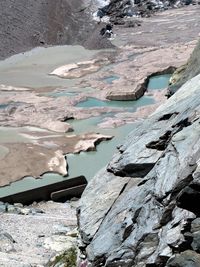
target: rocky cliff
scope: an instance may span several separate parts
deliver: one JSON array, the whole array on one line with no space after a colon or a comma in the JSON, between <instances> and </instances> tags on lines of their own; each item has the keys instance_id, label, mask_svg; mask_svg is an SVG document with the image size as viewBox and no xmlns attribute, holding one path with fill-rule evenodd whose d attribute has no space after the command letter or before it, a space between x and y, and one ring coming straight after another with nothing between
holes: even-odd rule
<instances>
[{"instance_id":1,"label":"rocky cliff","mask_svg":"<svg viewBox=\"0 0 200 267\"><path fill-rule=\"evenodd\" d=\"M143 122L136 125L134 130L128 137L124 144L119 147L117 152L105 169L100 171L89 184L82 198L79 210L79 223L83 244L88 259L94 267L103 266L109 267L122 266L141 267L145 266L192 267L200 266L200 209L199 205L200 197L200 113L200 74L185 83L165 104L158 108L156 112ZM198 45L195 53L200 50Z\"/></svg>"}]
</instances>

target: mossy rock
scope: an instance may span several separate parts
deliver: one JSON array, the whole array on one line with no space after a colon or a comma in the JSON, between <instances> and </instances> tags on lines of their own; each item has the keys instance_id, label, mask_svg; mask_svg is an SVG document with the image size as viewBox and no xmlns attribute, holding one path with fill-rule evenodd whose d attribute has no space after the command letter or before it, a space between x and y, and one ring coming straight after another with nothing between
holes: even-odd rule
<instances>
[{"instance_id":1,"label":"mossy rock","mask_svg":"<svg viewBox=\"0 0 200 267\"><path fill-rule=\"evenodd\" d=\"M169 93L169 95L171 95L177 91L181 86L189 80L196 76L196 75L200 74L200 40L189 58L188 62L176 70L173 74L170 80Z\"/></svg>"},{"instance_id":2,"label":"mossy rock","mask_svg":"<svg viewBox=\"0 0 200 267\"><path fill-rule=\"evenodd\" d=\"M55 257L52 262L51 261L48 265L48 267L76 267L77 265L77 249L75 248L70 248L70 249L66 251L59 255L55 256Z\"/></svg>"},{"instance_id":3,"label":"mossy rock","mask_svg":"<svg viewBox=\"0 0 200 267\"><path fill-rule=\"evenodd\" d=\"M183 65L177 69L175 71L171 77L169 81L169 84L170 86L175 84L179 82L182 76L186 69L187 65L188 64L185 64Z\"/></svg>"}]
</instances>

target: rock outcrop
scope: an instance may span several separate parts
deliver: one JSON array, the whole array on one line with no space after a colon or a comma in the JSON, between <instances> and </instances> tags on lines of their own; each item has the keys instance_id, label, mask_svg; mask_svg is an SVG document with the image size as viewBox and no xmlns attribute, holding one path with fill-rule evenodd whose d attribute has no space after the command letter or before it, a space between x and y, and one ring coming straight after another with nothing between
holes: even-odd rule
<instances>
[{"instance_id":1,"label":"rock outcrop","mask_svg":"<svg viewBox=\"0 0 200 267\"><path fill-rule=\"evenodd\" d=\"M118 148L118 152L114 156L106 168L100 171L89 184L82 197L79 210L79 226L87 257L93 267L104 266L108 267L123 266L139 267L148 266L199 266L199 249L200 209L198 204L200 199L200 177L199 173L200 147L200 117L200 74L184 84L180 90L175 94L151 116L140 124L128 137L125 143Z\"/></svg>"},{"instance_id":2,"label":"rock outcrop","mask_svg":"<svg viewBox=\"0 0 200 267\"><path fill-rule=\"evenodd\" d=\"M167 93L170 95L174 94L185 82L194 77L200 73L200 40L197 45L187 63L176 70L170 80L169 92Z\"/></svg>"}]
</instances>

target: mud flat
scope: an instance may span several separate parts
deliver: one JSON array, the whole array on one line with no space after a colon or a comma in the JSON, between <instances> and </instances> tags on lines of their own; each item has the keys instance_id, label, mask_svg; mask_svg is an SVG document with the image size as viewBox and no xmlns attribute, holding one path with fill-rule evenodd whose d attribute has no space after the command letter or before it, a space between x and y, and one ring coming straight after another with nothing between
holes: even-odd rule
<instances>
[{"instance_id":1,"label":"mud flat","mask_svg":"<svg viewBox=\"0 0 200 267\"><path fill-rule=\"evenodd\" d=\"M126 110L129 115L124 112L120 113L107 113L100 116L79 120L70 120L68 121L74 130L72 133L67 133L65 137L60 134L53 133L48 131L32 127L22 128L2 128L0 132L2 136L2 142L8 150L8 156L5 155L2 164L5 165L3 169L11 169L9 176L12 182L19 178L22 173L24 178L0 189L0 197L2 197L37 188L83 175L89 180L93 177L95 173L109 161L118 144L123 140L130 131L134 129L137 124L132 122L142 114L141 106L149 115L149 107L155 109L155 104L160 102L152 97L153 93L150 88L149 93L151 96L143 96L140 100L132 102L104 102L96 99L93 104L97 105L99 101L101 105L111 105L120 107L120 103L122 110ZM66 177L53 173L47 173L42 176L42 171L46 165L47 172L52 171L65 175ZM4 178L4 173L0 172L2 185L6 185L9 181ZM20 167L12 173L12 167L13 161ZM17 158L16 148L21 150L21 156ZM99 135L86 133L90 132L96 132L98 128ZM163 83L157 83L157 87L162 89ZM104 141L95 148L95 142L99 142ZM163 92L158 90L158 94L163 96ZM25 177L25 176L32 176L40 178ZM106 139L113 139L107 143ZM124 119L130 116L129 121ZM33 164L35 168L30 168ZM14 134L15 138L11 139Z\"/></svg>"}]
</instances>

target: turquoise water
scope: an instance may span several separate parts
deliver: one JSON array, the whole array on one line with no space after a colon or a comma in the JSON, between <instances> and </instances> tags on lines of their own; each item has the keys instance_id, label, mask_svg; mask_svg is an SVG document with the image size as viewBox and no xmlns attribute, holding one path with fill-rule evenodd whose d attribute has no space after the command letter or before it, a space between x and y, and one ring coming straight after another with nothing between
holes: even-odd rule
<instances>
[{"instance_id":1,"label":"turquoise water","mask_svg":"<svg viewBox=\"0 0 200 267\"><path fill-rule=\"evenodd\" d=\"M104 101L94 98L87 98L87 100L85 101L80 102L75 106L84 108L101 107L105 107L122 108L126 108L130 109L135 110L139 107L149 105L156 103L155 102L153 98L148 96L143 96L143 97L139 99L136 101Z\"/></svg>"},{"instance_id":2,"label":"turquoise water","mask_svg":"<svg viewBox=\"0 0 200 267\"><path fill-rule=\"evenodd\" d=\"M8 104L0 104L0 109L4 109L10 105Z\"/></svg>"},{"instance_id":3,"label":"turquoise water","mask_svg":"<svg viewBox=\"0 0 200 267\"><path fill-rule=\"evenodd\" d=\"M79 154L71 154L67 155L67 160L69 168L69 177L63 177L57 174L48 173L42 176L41 179L36 179L31 177L27 177L19 181L13 183L9 186L4 187L0 188L0 197L28 190L61 181L81 175L85 176L88 181L102 168L109 162L113 154L116 150L117 145L123 142L125 138L129 133L134 128L137 123L132 123L117 128L111 129L102 129L98 128L98 132L102 134L115 136L111 141L106 141L97 146L97 151L87 152L82 152ZM100 116L96 117L92 117L87 119L81 120L73 120L69 121L74 129L74 132L72 134L80 134L88 132L97 132L97 126L104 118L114 116L114 111L109 113L105 113ZM136 101L101 101L94 98L89 98L89 102L91 101L97 105L100 103L100 106L111 105L109 106L128 108L132 110L136 110L138 106L139 107L154 103L154 99L147 96L145 96ZM14 129L10 128L9 132L6 132L6 128L2 128L0 132L0 139L4 141L9 141L14 134L15 136L15 141L21 142L28 141L24 137L18 134L18 129ZM65 134L70 135L70 133Z\"/></svg>"},{"instance_id":4,"label":"turquoise water","mask_svg":"<svg viewBox=\"0 0 200 267\"><path fill-rule=\"evenodd\" d=\"M99 124L102 120L102 116L97 116L99 117L91 117L87 119L77 120L68 120L67 122L72 126L74 130L75 131L70 134L79 134L87 132L93 132L97 130L97 124Z\"/></svg>"},{"instance_id":5,"label":"turquoise water","mask_svg":"<svg viewBox=\"0 0 200 267\"><path fill-rule=\"evenodd\" d=\"M117 149L116 148L119 144L123 142L126 137L134 128L139 123L131 123L133 124L129 124L113 129L106 130L102 129L101 128L99 132L103 134L109 134L114 136L113 140L103 142L98 146L97 147L97 151L86 152L82 152L79 154L71 154L67 155L67 160L69 167L69 177L75 177L81 174L85 176L87 180L91 180L94 176L99 170L107 165L111 159L114 153Z\"/></svg>"},{"instance_id":6,"label":"turquoise water","mask_svg":"<svg viewBox=\"0 0 200 267\"><path fill-rule=\"evenodd\" d=\"M68 120L68 124L69 122L72 127L73 127L74 131L74 132L70 133L73 135L75 132L77 135L82 134L88 132L98 132L96 131L103 133L103 129L101 129L97 128L97 125L102 122L103 122L104 119L109 117L113 117L117 114L114 112L110 112L108 113L104 113L99 116L92 117L85 119L79 120L73 119L75 120ZM69 133L68 134L69 136Z\"/></svg>"},{"instance_id":7,"label":"turquoise water","mask_svg":"<svg viewBox=\"0 0 200 267\"><path fill-rule=\"evenodd\" d=\"M171 78L171 74L163 74L165 75L160 75L151 77L149 80L148 86L147 89L152 90L163 89L168 87L170 76Z\"/></svg>"}]
</instances>

